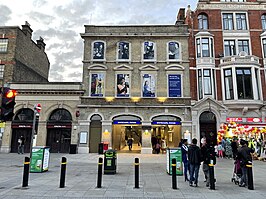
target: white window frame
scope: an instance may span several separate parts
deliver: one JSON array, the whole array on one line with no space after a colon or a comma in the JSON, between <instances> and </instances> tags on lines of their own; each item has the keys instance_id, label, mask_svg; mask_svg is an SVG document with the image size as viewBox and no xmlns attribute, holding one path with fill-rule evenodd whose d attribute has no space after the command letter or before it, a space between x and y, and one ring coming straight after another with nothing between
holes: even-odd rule
<instances>
[{"instance_id":1,"label":"white window frame","mask_svg":"<svg viewBox=\"0 0 266 199\"><path fill-rule=\"evenodd\" d=\"M157 58L157 49L156 42L150 40L146 40L142 43L141 58L142 62L156 62ZM154 45L154 59L144 59L144 50L145 42L152 42Z\"/></svg>"},{"instance_id":2,"label":"white window frame","mask_svg":"<svg viewBox=\"0 0 266 199\"><path fill-rule=\"evenodd\" d=\"M185 95L184 94L183 92L184 88L183 82L184 82L183 78L184 76L182 71L176 71L178 72L171 71L167 71L166 77L167 79L166 78L167 84L167 97L170 98L181 98ZM181 77L181 96L179 97L170 97L169 92L169 80L168 82L169 78L169 75L180 75Z\"/></svg>"},{"instance_id":3,"label":"white window frame","mask_svg":"<svg viewBox=\"0 0 266 199\"><path fill-rule=\"evenodd\" d=\"M258 79L261 79L260 72L260 68L256 66L252 65L242 66L244 65L233 65L229 66L221 68L221 72L222 88L222 96L224 101L237 100L262 100L262 88L261 81L255 81ZM253 99L238 99L238 92L236 76L236 69L239 68L249 68L251 69L252 87ZM224 70L226 70L227 69L231 69L232 73L233 87L234 94L234 98L232 99L226 99L225 86L225 82ZM254 69L258 69L257 72L257 79L255 74L256 70Z\"/></svg>"},{"instance_id":4,"label":"white window frame","mask_svg":"<svg viewBox=\"0 0 266 199\"><path fill-rule=\"evenodd\" d=\"M153 71L143 71L140 73L141 77L141 83L140 88L141 94L141 98L156 98L157 96L157 89L158 89L157 87L158 83L157 72ZM145 74L154 75L155 77L155 82L156 80L155 85L155 93L154 91L155 96L153 97L144 97L143 94L143 86L144 82L143 81L143 77Z\"/></svg>"},{"instance_id":5,"label":"white window frame","mask_svg":"<svg viewBox=\"0 0 266 199\"><path fill-rule=\"evenodd\" d=\"M200 67L202 68L197 68L196 75L197 73L197 88L198 98L199 100L207 97L211 97L215 99L216 98L215 79L216 81L215 76L216 78L215 68L211 67ZM210 94L206 94L205 91L204 75L204 70L209 70L210 72L210 80L211 92ZM201 71L201 84L200 86L199 78L199 71ZM202 91L201 95L200 93L200 88L201 86ZM202 98L201 96L202 94Z\"/></svg>"},{"instance_id":6,"label":"white window frame","mask_svg":"<svg viewBox=\"0 0 266 199\"><path fill-rule=\"evenodd\" d=\"M234 12L224 11L226 12L222 12L221 14L222 30L228 32L243 31L248 32L249 30L249 22L248 13L245 11ZM236 14L245 14L246 18L245 17L246 21L246 29L237 29ZM224 29L224 25L223 16L225 14L232 14L233 16L233 29Z\"/></svg>"},{"instance_id":7,"label":"white window frame","mask_svg":"<svg viewBox=\"0 0 266 199\"><path fill-rule=\"evenodd\" d=\"M200 36L195 38L196 40L195 44L196 46L196 58L198 58L198 59L201 58L214 58L214 41L213 37L207 36ZM203 55L203 51L202 40L204 39L208 39L209 57L208 55L208 57L204 57ZM198 48L197 42L199 38L200 43L199 47L199 50ZM200 49L200 56L198 57L198 49L199 51Z\"/></svg>"},{"instance_id":8,"label":"white window frame","mask_svg":"<svg viewBox=\"0 0 266 199\"><path fill-rule=\"evenodd\" d=\"M132 91L132 85L131 87L132 83L131 84L132 80L132 73L129 71L116 71L115 74L115 94L116 98L127 98L131 97ZM130 89L129 96L118 96L117 93L118 95L117 90L117 76L118 74L122 74L129 75L130 79L129 80L129 87Z\"/></svg>"},{"instance_id":9,"label":"white window frame","mask_svg":"<svg viewBox=\"0 0 266 199\"><path fill-rule=\"evenodd\" d=\"M1 64L0 65L0 79L4 79L4 77L5 65Z\"/></svg>"},{"instance_id":10,"label":"white window frame","mask_svg":"<svg viewBox=\"0 0 266 199\"><path fill-rule=\"evenodd\" d=\"M131 62L131 43L127 41L119 41L118 43L117 41L116 59L117 62ZM124 42L129 44L129 59L119 59L119 44L122 42Z\"/></svg>"},{"instance_id":11,"label":"white window frame","mask_svg":"<svg viewBox=\"0 0 266 199\"><path fill-rule=\"evenodd\" d=\"M106 76L107 78L106 73L106 71L101 71L93 70L89 72L89 81L90 79L89 84L89 97L97 98L101 98L105 97L106 85ZM103 96L92 96L91 93L91 88L92 78L92 74L104 74L104 80L103 84L104 83L103 87L104 93L103 91Z\"/></svg>"},{"instance_id":12,"label":"white window frame","mask_svg":"<svg viewBox=\"0 0 266 199\"><path fill-rule=\"evenodd\" d=\"M106 61L106 42L102 40L94 40L96 41L92 41L91 46L91 60L97 62L102 62ZM102 59L95 59L93 58L94 48L94 43L96 43L97 42L102 42L104 45L104 58Z\"/></svg>"},{"instance_id":13,"label":"white window frame","mask_svg":"<svg viewBox=\"0 0 266 199\"><path fill-rule=\"evenodd\" d=\"M172 62L181 61L182 59L182 46L180 42L176 41L168 41L166 44L167 59L167 62ZM171 43L172 42L176 42L179 46L179 59L169 59L169 43Z\"/></svg>"},{"instance_id":14,"label":"white window frame","mask_svg":"<svg viewBox=\"0 0 266 199\"><path fill-rule=\"evenodd\" d=\"M224 55L227 56L233 56L240 55L238 54L242 51L239 51L238 42L239 40L244 41L242 40L247 40L248 42L249 47L249 51L248 55L252 55L251 40L250 38L246 37L240 38L224 37L223 44ZM235 42L235 45L236 55L225 55L225 41L226 41L228 40L232 41L231 40Z\"/></svg>"},{"instance_id":15,"label":"white window frame","mask_svg":"<svg viewBox=\"0 0 266 199\"><path fill-rule=\"evenodd\" d=\"M9 41L8 38L0 38L0 53L6 53L8 50L8 45Z\"/></svg>"}]
</instances>

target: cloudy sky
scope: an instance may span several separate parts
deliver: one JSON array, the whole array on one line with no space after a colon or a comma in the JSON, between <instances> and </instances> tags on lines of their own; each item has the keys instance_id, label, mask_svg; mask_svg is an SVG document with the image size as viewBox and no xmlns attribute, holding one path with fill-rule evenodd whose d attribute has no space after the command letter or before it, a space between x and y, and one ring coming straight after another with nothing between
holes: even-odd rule
<instances>
[{"instance_id":1,"label":"cloudy sky","mask_svg":"<svg viewBox=\"0 0 266 199\"><path fill-rule=\"evenodd\" d=\"M132 24L174 24L175 22L178 9L182 7L186 8L190 4L193 11L196 6L196 0L0 0L0 26L22 26L27 20L33 30L33 40L36 41L40 36L43 37L46 44L46 52L50 61L50 68L49 81L59 81L78 82L82 81L82 69L83 47L83 42L80 36L85 30L84 25Z\"/></svg>"}]
</instances>

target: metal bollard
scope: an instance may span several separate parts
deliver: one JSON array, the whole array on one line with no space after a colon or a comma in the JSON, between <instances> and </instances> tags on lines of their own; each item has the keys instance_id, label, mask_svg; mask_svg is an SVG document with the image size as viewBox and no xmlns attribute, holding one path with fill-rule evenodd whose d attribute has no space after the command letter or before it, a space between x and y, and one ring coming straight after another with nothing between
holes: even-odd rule
<instances>
[{"instance_id":1,"label":"metal bollard","mask_svg":"<svg viewBox=\"0 0 266 199\"><path fill-rule=\"evenodd\" d=\"M101 188L102 180L102 170L103 162L103 158L100 157L98 163L98 173L97 184L97 188Z\"/></svg>"},{"instance_id":2,"label":"metal bollard","mask_svg":"<svg viewBox=\"0 0 266 199\"><path fill-rule=\"evenodd\" d=\"M176 159L172 159L172 187L173 189L177 189L177 185L176 170Z\"/></svg>"},{"instance_id":3,"label":"metal bollard","mask_svg":"<svg viewBox=\"0 0 266 199\"><path fill-rule=\"evenodd\" d=\"M248 188L250 190L254 190L253 178L252 163L253 162L248 162L250 163L246 165L247 169L247 174Z\"/></svg>"},{"instance_id":4,"label":"metal bollard","mask_svg":"<svg viewBox=\"0 0 266 199\"><path fill-rule=\"evenodd\" d=\"M210 188L211 190L215 190L215 185L214 170L214 164L210 163L212 164L209 164L209 176L210 180L209 178L210 182Z\"/></svg>"},{"instance_id":5,"label":"metal bollard","mask_svg":"<svg viewBox=\"0 0 266 199\"><path fill-rule=\"evenodd\" d=\"M23 178L22 187L27 187L28 185L29 174L30 168L30 159L29 157L25 157L24 164Z\"/></svg>"},{"instance_id":6,"label":"metal bollard","mask_svg":"<svg viewBox=\"0 0 266 199\"><path fill-rule=\"evenodd\" d=\"M67 161L66 157L62 157L61 166L60 182L60 184L59 188L64 188L65 186L65 182L66 168Z\"/></svg>"},{"instance_id":7,"label":"metal bollard","mask_svg":"<svg viewBox=\"0 0 266 199\"><path fill-rule=\"evenodd\" d=\"M139 158L135 158L135 188L139 188Z\"/></svg>"}]
</instances>

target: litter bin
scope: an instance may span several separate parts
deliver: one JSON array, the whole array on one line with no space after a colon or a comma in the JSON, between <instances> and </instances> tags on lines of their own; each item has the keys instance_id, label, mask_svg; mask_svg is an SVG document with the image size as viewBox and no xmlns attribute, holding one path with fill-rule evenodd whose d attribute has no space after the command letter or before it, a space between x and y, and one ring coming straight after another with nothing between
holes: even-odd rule
<instances>
[{"instance_id":1,"label":"litter bin","mask_svg":"<svg viewBox=\"0 0 266 199\"><path fill-rule=\"evenodd\" d=\"M71 144L70 146L70 150L69 154L77 154L77 144Z\"/></svg>"},{"instance_id":2,"label":"litter bin","mask_svg":"<svg viewBox=\"0 0 266 199\"><path fill-rule=\"evenodd\" d=\"M33 147L32 149L30 165L30 172L41 172L48 171L49 163L50 151L49 153L50 148L48 147L42 146L44 147Z\"/></svg>"},{"instance_id":3,"label":"litter bin","mask_svg":"<svg viewBox=\"0 0 266 199\"><path fill-rule=\"evenodd\" d=\"M116 172L116 152L117 151L109 149L111 150L109 150L105 151L104 156L104 174L115 174Z\"/></svg>"},{"instance_id":4,"label":"litter bin","mask_svg":"<svg viewBox=\"0 0 266 199\"><path fill-rule=\"evenodd\" d=\"M104 151L103 146L104 146L103 143L99 143L98 148L98 154L103 154Z\"/></svg>"}]
</instances>

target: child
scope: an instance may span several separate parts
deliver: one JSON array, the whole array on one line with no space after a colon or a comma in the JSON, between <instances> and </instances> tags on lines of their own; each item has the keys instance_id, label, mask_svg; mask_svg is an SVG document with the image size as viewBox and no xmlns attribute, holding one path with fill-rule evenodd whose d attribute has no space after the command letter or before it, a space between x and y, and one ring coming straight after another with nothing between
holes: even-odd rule
<instances>
[{"instance_id":1,"label":"child","mask_svg":"<svg viewBox=\"0 0 266 199\"><path fill-rule=\"evenodd\" d=\"M223 150L222 142L219 142L218 147L217 145L218 155L219 159L220 157L223 158L223 154L224 148Z\"/></svg>"}]
</instances>

